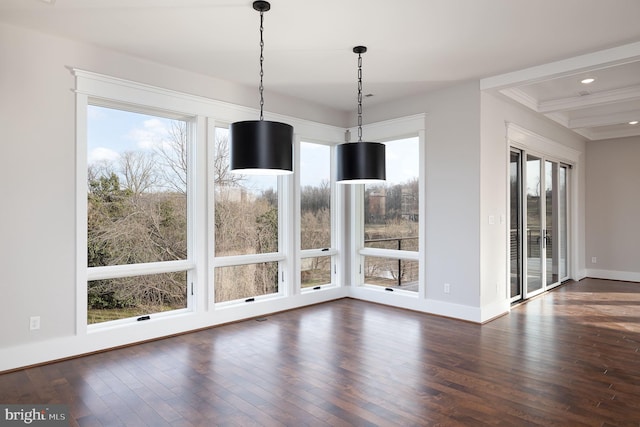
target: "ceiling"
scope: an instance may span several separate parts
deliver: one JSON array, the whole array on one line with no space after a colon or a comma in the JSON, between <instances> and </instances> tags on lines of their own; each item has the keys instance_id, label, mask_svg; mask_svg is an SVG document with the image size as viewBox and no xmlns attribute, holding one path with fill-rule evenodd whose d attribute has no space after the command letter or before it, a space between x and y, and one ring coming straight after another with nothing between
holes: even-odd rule
<instances>
[{"instance_id":1,"label":"ceiling","mask_svg":"<svg viewBox=\"0 0 640 427\"><path fill-rule=\"evenodd\" d=\"M481 80L481 88L501 93L592 140L640 134L640 125L629 125L628 121L640 119L640 0L481 0L322 0L271 0L271 10L264 15L264 90L309 101L347 113L356 110L357 57L351 50L356 44L369 47L363 58L363 92L374 95L364 99L364 107L382 103L469 80ZM0 22L22 26L244 85L258 86L259 14L251 8L252 0L1 0ZM581 76L597 77L591 85L580 84ZM583 58L577 64L566 58Z\"/></svg>"},{"instance_id":2,"label":"ceiling","mask_svg":"<svg viewBox=\"0 0 640 427\"><path fill-rule=\"evenodd\" d=\"M568 128L590 140L600 140L640 135L640 42L629 44L534 67L488 78L481 80L481 88L485 90L495 90Z\"/></svg>"}]
</instances>

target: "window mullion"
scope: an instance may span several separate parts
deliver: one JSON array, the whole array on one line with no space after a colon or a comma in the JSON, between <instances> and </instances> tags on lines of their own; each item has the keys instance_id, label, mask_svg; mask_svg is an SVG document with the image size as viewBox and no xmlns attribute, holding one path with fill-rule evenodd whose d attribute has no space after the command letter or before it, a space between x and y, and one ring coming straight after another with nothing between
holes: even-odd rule
<instances>
[{"instance_id":1,"label":"window mullion","mask_svg":"<svg viewBox=\"0 0 640 427\"><path fill-rule=\"evenodd\" d=\"M106 266L94 267L87 269L87 280L91 281L129 277L152 274L167 273L183 271L195 268L195 264L186 260L178 260L176 261L166 261L150 263Z\"/></svg>"}]
</instances>

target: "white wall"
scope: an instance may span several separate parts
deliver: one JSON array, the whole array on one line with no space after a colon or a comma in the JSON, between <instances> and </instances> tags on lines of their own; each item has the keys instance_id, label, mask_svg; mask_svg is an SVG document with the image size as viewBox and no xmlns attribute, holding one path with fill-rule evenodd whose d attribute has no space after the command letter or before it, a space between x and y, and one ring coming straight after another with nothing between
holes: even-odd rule
<instances>
[{"instance_id":1,"label":"white wall","mask_svg":"<svg viewBox=\"0 0 640 427\"><path fill-rule=\"evenodd\" d=\"M367 107L364 118L367 122L374 122L426 112L426 195L426 247L426 291L428 311L478 321L480 300L480 245L479 222L480 190L480 98L479 83L476 81L400 100L394 103ZM444 294L444 283L450 283L450 294Z\"/></svg>"},{"instance_id":2,"label":"white wall","mask_svg":"<svg viewBox=\"0 0 640 427\"><path fill-rule=\"evenodd\" d=\"M640 281L640 189L640 136L620 139L587 142L586 207L586 262L588 267L587 274L591 277L623 280ZM592 257L596 257L596 263L592 263Z\"/></svg>"},{"instance_id":3,"label":"white wall","mask_svg":"<svg viewBox=\"0 0 640 427\"><path fill-rule=\"evenodd\" d=\"M75 150L73 77L64 66L74 53L74 46L0 25L0 112L3 159L0 169L3 211L0 227L1 244L0 250L2 298L0 314L0 329L2 333L2 345L6 346L72 334L75 327L75 217ZM41 316L42 329L32 333L28 332L29 318L32 314Z\"/></svg>"}]
</instances>

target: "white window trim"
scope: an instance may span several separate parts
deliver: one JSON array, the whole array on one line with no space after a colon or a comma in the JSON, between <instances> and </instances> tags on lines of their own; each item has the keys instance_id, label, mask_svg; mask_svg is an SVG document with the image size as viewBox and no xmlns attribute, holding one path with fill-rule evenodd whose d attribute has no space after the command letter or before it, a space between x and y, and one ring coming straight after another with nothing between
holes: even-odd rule
<instances>
[{"instance_id":1,"label":"white window trim","mask_svg":"<svg viewBox=\"0 0 640 427\"><path fill-rule=\"evenodd\" d=\"M339 201L343 199L337 196L337 189L341 186L337 186L334 178L335 164L335 148L337 144L306 138L296 137L294 149L297 153L301 152L301 142L323 145L330 147L329 159L330 165L329 171L330 183L330 205L331 209L330 216L331 225L330 246L326 248L301 249L301 207L300 203L301 189L300 174L295 174L294 191L295 198L293 218L295 219L295 235L294 244L296 252L294 274L295 279L293 285L292 294L302 294L317 291L317 287L309 288L302 288L300 273L302 259L331 256L330 271L331 282L319 286L324 290L343 285L338 272L340 263L339 257L341 244L340 236L344 235L344 229L339 212L343 212L342 205ZM300 170L300 154L295 157L295 170Z\"/></svg>"},{"instance_id":2,"label":"white window trim","mask_svg":"<svg viewBox=\"0 0 640 427\"><path fill-rule=\"evenodd\" d=\"M340 252L334 248L325 248L323 249L308 249L300 251L300 258L304 259L305 258L310 258L328 256L333 256L338 254Z\"/></svg>"},{"instance_id":3,"label":"white window trim","mask_svg":"<svg viewBox=\"0 0 640 427\"><path fill-rule=\"evenodd\" d=\"M368 248L364 247L359 250L359 254L362 256L399 259L405 260L416 261L420 261L420 255L419 251L413 251L392 249L372 248Z\"/></svg>"},{"instance_id":4,"label":"white window trim","mask_svg":"<svg viewBox=\"0 0 640 427\"><path fill-rule=\"evenodd\" d=\"M185 120L187 124L187 132L191 135L198 135L197 129L199 120L195 118L188 118L188 114L176 114L175 110L152 107L143 103L133 105L112 98L108 99L88 91L88 93L77 93L77 157L76 161L77 173L77 264L78 268L76 333L83 334L93 330L135 322L137 316L89 325L87 321L88 310L87 305L88 281L186 271L186 309L179 309L161 313L151 313L155 318L188 311L195 311L196 306L194 285L196 264L194 257L197 236L195 232L196 210L195 204L197 199L194 193L196 186L196 166L195 162L198 143L193 138L189 138L188 156L187 195L187 259L181 260L94 267L87 267L87 209L86 196L88 191L87 178L87 148L88 144L87 133L88 107L94 105L146 114ZM78 72L76 75L80 83L82 72Z\"/></svg>"},{"instance_id":5,"label":"white window trim","mask_svg":"<svg viewBox=\"0 0 640 427\"><path fill-rule=\"evenodd\" d=\"M153 274L158 274L185 271L193 269L196 265L192 261L186 260L176 260L174 261L166 261L138 264L130 264L107 266L92 267L87 269L87 279L88 281L130 277Z\"/></svg>"},{"instance_id":6,"label":"white window trim","mask_svg":"<svg viewBox=\"0 0 640 427\"><path fill-rule=\"evenodd\" d=\"M161 112L162 116L193 120L197 139L194 154L195 173L190 174L195 184L192 210L195 218L188 233L193 234L194 254L180 266L174 264L166 268L191 268L195 291L192 309L186 313L181 312L176 322L137 322L136 334L126 336L107 327L101 329L107 335L101 335L100 344L87 344L89 350L103 346L118 345L147 337L161 336L230 321L239 320L252 315L246 309L226 310L217 316L213 299L213 266L219 261L213 259L213 243L211 237L213 211L212 186L207 180L210 154L208 149L214 136L213 131L217 123L222 125L244 120L255 120L259 113L258 109L183 93L71 67L70 72L76 77L76 169L76 335L87 335L87 285L86 232L87 206L85 201L87 190L86 178L87 140L87 105L91 104L120 107L127 106L126 110L141 112ZM298 135L309 141L329 141L332 146L343 139L344 128L337 127L284 115L264 112L265 120L281 121L292 125ZM295 276L295 265L298 255L291 242L277 257L284 257L287 296L294 296L295 292L288 292L297 281L288 279ZM269 304L257 310L268 312L286 308L291 308L335 298L338 293L297 300L282 299L277 305ZM156 267L139 265L128 269L130 274L147 271L147 266L152 270ZM342 229L336 232L337 220L332 227L339 237ZM95 274L112 274L97 269ZM166 318L164 314L152 318ZM287 240L294 240L289 236L283 236ZM295 234L299 229L288 230ZM289 187L291 197L296 197ZM258 257L258 261L262 262L266 259ZM288 186L293 185L290 177Z\"/></svg>"},{"instance_id":7,"label":"white window trim","mask_svg":"<svg viewBox=\"0 0 640 427\"><path fill-rule=\"evenodd\" d=\"M407 137L418 137L419 151L419 221L418 232L420 237L418 251L408 251L388 249L370 248L364 248L364 208L363 204L364 184L352 185L350 202L351 210L350 226L351 230L350 236L351 246L348 251L351 255L351 274L350 281L353 291L366 299L366 294L361 294L360 289L366 292L385 292L384 287L367 285L364 279L364 256L370 256L388 258L412 260L419 262L419 292L395 292L394 294L408 297L426 299L426 193L426 161L425 157L426 114L417 114L415 115L364 125L363 132L367 134L367 140L374 141L387 141L401 139ZM358 128L352 128L348 130L353 134Z\"/></svg>"},{"instance_id":8,"label":"white window trim","mask_svg":"<svg viewBox=\"0 0 640 427\"><path fill-rule=\"evenodd\" d=\"M215 184L209 185L209 201L208 230L212 230L209 240L209 253L213 255L210 268L211 276L210 283L208 287L210 297L208 301L213 309L226 308L244 304L247 298L251 298L256 301L268 300L291 295L290 286L286 286L291 280L293 267L286 254L293 253L291 241L292 237L290 229L281 225L292 223L291 191L293 175L279 175L277 179L278 211L278 252L255 254L245 254L229 256L215 256L215 206ZM215 268L263 263L278 262L278 291L272 294L260 295L252 295L234 300L215 302ZM213 147L215 143L215 128L228 128L229 123L218 121L210 118L208 128L209 137L207 147ZM215 155L214 150L208 150L208 165L213 165ZM209 176L213 176L213 171L209 170ZM296 150L294 149L294 160L296 157Z\"/></svg>"}]
</instances>

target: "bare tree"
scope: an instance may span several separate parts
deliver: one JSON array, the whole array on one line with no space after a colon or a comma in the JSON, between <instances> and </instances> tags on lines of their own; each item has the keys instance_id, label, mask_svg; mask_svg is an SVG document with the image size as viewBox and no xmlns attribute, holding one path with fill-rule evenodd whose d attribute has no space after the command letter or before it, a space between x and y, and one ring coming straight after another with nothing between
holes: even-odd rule
<instances>
[{"instance_id":1,"label":"bare tree","mask_svg":"<svg viewBox=\"0 0 640 427\"><path fill-rule=\"evenodd\" d=\"M241 175L232 173L230 170L230 155L228 137L225 135L216 135L215 146L214 159L213 163L214 179L215 184L221 186L237 187L245 178Z\"/></svg>"},{"instance_id":2,"label":"bare tree","mask_svg":"<svg viewBox=\"0 0 640 427\"><path fill-rule=\"evenodd\" d=\"M113 162L104 159L93 163L88 166L87 180L89 184L94 183L100 180L100 178L106 178L116 174ZM95 186L89 185L89 193L93 190Z\"/></svg>"},{"instance_id":3,"label":"bare tree","mask_svg":"<svg viewBox=\"0 0 640 427\"><path fill-rule=\"evenodd\" d=\"M187 122L174 120L167 139L156 145L154 152L126 152L115 162L103 162L90 166L88 173L90 187L89 202L88 255L91 266L131 264L185 259L187 255L186 234L187 223L186 198L190 146ZM217 135L213 149L212 178L216 186L215 207L215 242L217 256L272 252L277 250L277 193L266 192L259 196L243 188L244 176L231 173L229 169L229 142L226 135ZM144 312L185 306L185 279L177 273L174 275L154 275L96 281L89 285L89 304L92 309L134 309ZM234 299L277 291L277 263L229 268L229 275L216 271L216 301ZM315 219L311 228L317 233L326 219ZM316 196L318 206L322 205L320 194L328 190L328 183ZM101 190L92 195L91 188Z\"/></svg>"},{"instance_id":4,"label":"bare tree","mask_svg":"<svg viewBox=\"0 0 640 427\"><path fill-rule=\"evenodd\" d=\"M156 152L161 160L164 168L162 168L164 181L166 186L178 192L185 193L187 184L188 140L188 130L187 123L183 121L174 121L169 132L169 138L156 148ZM225 135L216 134L214 149L213 171L215 184L222 186L237 187L245 178L241 175L231 173L229 166L229 159L230 155L228 137Z\"/></svg>"},{"instance_id":5,"label":"bare tree","mask_svg":"<svg viewBox=\"0 0 640 427\"><path fill-rule=\"evenodd\" d=\"M120 172L124 179L125 188L129 190L135 195L139 195L154 189L159 182L159 179L153 155L142 151L128 151L121 154L119 161Z\"/></svg>"},{"instance_id":6,"label":"bare tree","mask_svg":"<svg viewBox=\"0 0 640 427\"><path fill-rule=\"evenodd\" d=\"M329 209L323 208L316 211L305 210L301 215L301 249L317 249L331 246L331 222Z\"/></svg>"},{"instance_id":7,"label":"bare tree","mask_svg":"<svg viewBox=\"0 0 640 427\"><path fill-rule=\"evenodd\" d=\"M168 139L162 142L160 146L156 148L156 152L164 167L161 168L164 185L168 188L179 193L186 194L187 184L188 143L188 134L187 123L183 121L172 121Z\"/></svg>"}]
</instances>

